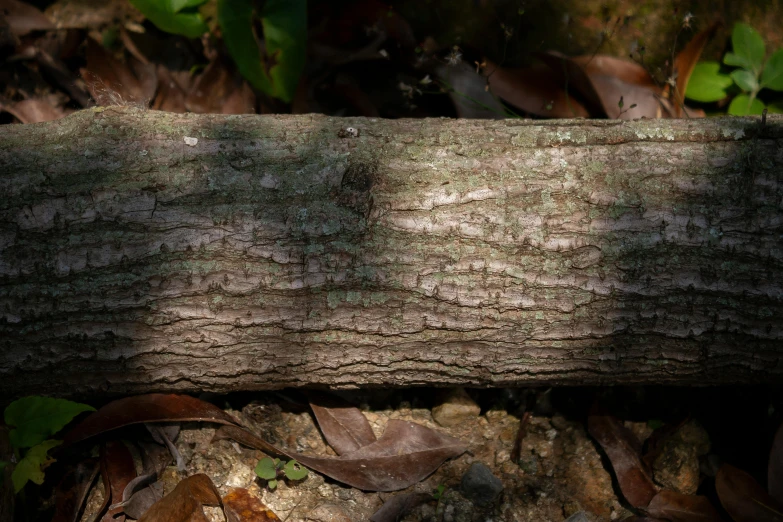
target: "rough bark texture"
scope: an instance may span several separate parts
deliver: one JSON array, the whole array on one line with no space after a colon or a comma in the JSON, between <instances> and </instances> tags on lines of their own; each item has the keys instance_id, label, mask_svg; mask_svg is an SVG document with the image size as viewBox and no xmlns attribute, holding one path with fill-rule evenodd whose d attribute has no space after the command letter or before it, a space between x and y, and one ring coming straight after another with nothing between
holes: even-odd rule
<instances>
[{"instance_id":1,"label":"rough bark texture","mask_svg":"<svg viewBox=\"0 0 783 522\"><path fill-rule=\"evenodd\" d=\"M583 121L347 120L315 116L234 116L178 115L109 108L82 112L51 124L0 127L0 306L0 396L31 393L82 394L97 388L117 392L265 389L314 384L334 386L444 384L487 385L619 383L698 383L774 381L783 375L783 240L783 119L731 119L663 121ZM185 137L199 138L195 146L185 145ZM358 138L342 130L358 128Z\"/></svg>"}]
</instances>

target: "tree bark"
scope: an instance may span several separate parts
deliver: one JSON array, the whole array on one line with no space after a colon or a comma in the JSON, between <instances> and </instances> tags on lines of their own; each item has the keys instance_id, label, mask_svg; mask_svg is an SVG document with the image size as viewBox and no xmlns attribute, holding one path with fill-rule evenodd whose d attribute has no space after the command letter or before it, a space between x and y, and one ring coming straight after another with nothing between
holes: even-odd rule
<instances>
[{"instance_id":1,"label":"tree bark","mask_svg":"<svg viewBox=\"0 0 783 522\"><path fill-rule=\"evenodd\" d=\"M288 386L593 384L771 382L783 375L783 210L783 117L703 120L581 121L372 120L301 116L243 116L181 115L107 108L84 111L54 123L0 127L0 272L0 395L114 393L270 389Z\"/></svg>"}]
</instances>

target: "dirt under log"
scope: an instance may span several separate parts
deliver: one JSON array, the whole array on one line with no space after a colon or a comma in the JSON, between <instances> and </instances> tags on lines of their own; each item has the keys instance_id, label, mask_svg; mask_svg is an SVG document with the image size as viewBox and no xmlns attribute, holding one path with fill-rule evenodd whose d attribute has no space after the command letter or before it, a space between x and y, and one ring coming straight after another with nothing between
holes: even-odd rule
<instances>
[{"instance_id":1,"label":"dirt under log","mask_svg":"<svg viewBox=\"0 0 783 522\"><path fill-rule=\"evenodd\" d=\"M595 384L772 382L783 377L783 117L769 117L763 128L758 118L693 120L587 121L368 120L305 116L242 116L180 115L121 108L87 110L53 123L0 127L0 279L0 395L115 393L271 389L289 386Z\"/></svg>"}]
</instances>

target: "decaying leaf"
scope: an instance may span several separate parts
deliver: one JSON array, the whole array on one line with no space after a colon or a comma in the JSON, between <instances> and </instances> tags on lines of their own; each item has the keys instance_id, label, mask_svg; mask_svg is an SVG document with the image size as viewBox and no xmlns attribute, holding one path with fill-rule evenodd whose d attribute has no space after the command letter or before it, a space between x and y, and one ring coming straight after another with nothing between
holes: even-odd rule
<instances>
[{"instance_id":1,"label":"decaying leaf","mask_svg":"<svg viewBox=\"0 0 783 522\"><path fill-rule=\"evenodd\" d=\"M55 489L55 513L51 522L77 522L88 493L100 469L99 459L95 458L88 458L69 469Z\"/></svg>"},{"instance_id":2,"label":"decaying leaf","mask_svg":"<svg viewBox=\"0 0 783 522\"><path fill-rule=\"evenodd\" d=\"M715 481L716 491L724 508L735 522L783 522L783 506L772 498L756 481L751 475L729 464L723 464L718 472Z\"/></svg>"},{"instance_id":3,"label":"decaying leaf","mask_svg":"<svg viewBox=\"0 0 783 522\"><path fill-rule=\"evenodd\" d=\"M113 505L121 502L124 490L131 481L136 478L136 471L132 456L130 452L122 441L111 441L101 446L100 458L101 470L105 493L103 506L99 512L107 511L101 520L105 522L121 522L125 519L122 507Z\"/></svg>"},{"instance_id":4,"label":"decaying leaf","mask_svg":"<svg viewBox=\"0 0 783 522\"><path fill-rule=\"evenodd\" d=\"M227 522L276 522L281 519L257 498L249 493L247 489L241 488L233 488L222 499L226 516Z\"/></svg>"},{"instance_id":5,"label":"decaying leaf","mask_svg":"<svg viewBox=\"0 0 783 522\"><path fill-rule=\"evenodd\" d=\"M570 92L558 81L560 76L544 65L540 65L523 69L507 69L488 61L483 73L487 77L492 93L512 105L529 113L544 117L561 118L590 117L589 112L585 107L573 94L577 91Z\"/></svg>"},{"instance_id":6,"label":"decaying leaf","mask_svg":"<svg viewBox=\"0 0 783 522\"><path fill-rule=\"evenodd\" d=\"M682 50L678 54L674 61L673 71L673 75L675 79L675 92L671 97L675 113L675 117L681 117L683 113L684 102L684 98L688 82L695 66L699 60L703 50L708 41L713 37L716 31L721 25L719 22L715 22L706 29L696 34Z\"/></svg>"},{"instance_id":7,"label":"decaying leaf","mask_svg":"<svg viewBox=\"0 0 783 522\"><path fill-rule=\"evenodd\" d=\"M203 510L203 506L222 506L222 501L217 490L209 477L204 474L197 474L186 478L178 483L174 490L152 506L139 520L139 522L208 522Z\"/></svg>"},{"instance_id":8,"label":"decaying leaf","mask_svg":"<svg viewBox=\"0 0 783 522\"><path fill-rule=\"evenodd\" d=\"M376 438L372 429L366 418L359 409L335 397L320 395L310 395L310 405L317 419L318 424L328 443L338 455L343 455L375 442Z\"/></svg>"},{"instance_id":9,"label":"decaying leaf","mask_svg":"<svg viewBox=\"0 0 783 522\"><path fill-rule=\"evenodd\" d=\"M586 100L593 116L606 116L610 118L630 119L643 117L652 118L659 118L665 115L662 109L661 90L643 67L633 62L603 55L569 57L553 51L537 55L550 67L561 74L560 83L572 85L575 92L579 93Z\"/></svg>"},{"instance_id":10,"label":"decaying leaf","mask_svg":"<svg viewBox=\"0 0 783 522\"><path fill-rule=\"evenodd\" d=\"M42 98L33 98L10 104L4 104L0 103L0 111L5 111L11 114L15 117L22 123L36 123L55 120L65 116L65 113L60 106L53 104L50 99Z\"/></svg>"},{"instance_id":11,"label":"decaying leaf","mask_svg":"<svg viewBox=\"0 0 783 522\"><path fill-rule=\"evenodd\" d=\"M644 67L635 62L605 55L590 55L571 57L555 51L542 52L535 55L546 65L516 70L502 68L488 62L485 72L493 93L507 102L529 113L545 117L606 117L614 119L657 118L681 117L684 113L690 116L704 116L701 112L688 109L682 104L689 77L706 43L720 24L716 23L696 35L678 55L674 65L675 95L670 95L670 87L658 85Z\"/></svg>"},{"instance_id":12,"label":"decaying leaf","mask_svg":"<svg viewBox=\"0 0 783 522\"><path fill-rule=\"evenodd\" d=\"M139 519L149 508L163 497L163 484L157 481L157 475L153 473L138 476L128 484L123 492L122 502L111 507L122 507L125 514L135 519Z\"/></svg>"},{"instance_id":13,"label":"decaying leaf","mask_svg":"<svg viewBox=\"0 0 783 522\"><path fill-rule=\"evenodd\" d=\"M669 490L661 490L652 500L647 507L647 511L651 516L674 522L722 522L721 518L717 511L706 497L697 495L688 495Z\"/></svg>"},{"instance_id":14,"label":"decaying leaf","mask_svg":"<svg viewBox=\"0 0 783 522\"><path fill-rule=\"evenodd\" d=\"M657 494L657 489L653 483L649 471L642 461L641 456L641 447L636 437L613 416L595 411L588 416L588 432L599 443L610 460L623 495L632 506L639 508L645 508Z\"/></svg>"},{"instance_id":15,"label":"decaying leaf","mask_svg":"<svg viewBox=\"0 0 783 522\"><path fill-rule=\"evenodd\" d=\"M184 460L172 441L175 441L179 433L179 423L145 423L145 426L156 442L167 447L173 458L175 459L178 471L183 472L185 468Z\"/></svg>"},{"instance_id":16,"label":"decaying leaf","mask_svg":"<svg viewBox=\"0 0 783 522\"><path fill-rule=\"evenodd\" d=\"M185 100L185 105L188 110L199 113L235 114L251 113L255 112L255 95L233 66L223 59L219 58L212 61L206 68L195 80Z\"/></svg>"},{"instance_id":17,"label":"decaying leaf","mask_svg":"<svg viewBox=\"0 0 783 522\"><path fill-rule=\"evenodd\" d=\"M32 31L54 29L54 25L48 17L38 9L31 4L17 0L0 0L0 11L13 34L17 36L22 36Z\"/></svg>"},{"instance_id":18,"label":"decaying leaf","mask_svg":"<svg viewBox=\"0 0 783 522\"><path fill-rule=\"evenodd\" d=\"M158 65L156 70L159 81L159 86L158 91L152 105L152 109L170 112L183 113L187 111L185 103L185 92L175 79L168 69L162 65Z\"/></svg>"},{"instance_id":19,"label":"decaying leaf","mask_svg":"<svg viewBox=\"0 0 783 522\"><path fill-rule=\"evenodd\" d=\"M418 482L436 470L445 460L462 454L466 448L459 440L414 423L398 420L390 420L382 437L375 442L350 453L334 458L309 456L278 448L238 426L224 426L217 430L213 440L230 439L271 454L282 455L295 460L305 466L346 484L366 491L393 491L405 488Z\"/></svg>"},{"instance_id":20,"label":"decaying leaf","mask_svg":"<svg viewBox=\"0 0 783 522\"><path fill-rule=\"evenodd\" d=\"M455 66L441 65L436 68L435 73L442 83L447 88L459 118L488 119L503 119L507 112L500 102L487 88L487 79L477 73L475 68L465 63L461 63Z\"/></svg>"},{"instance_id":21,"label":"decaying leaf","mask_svg":"<svg viewBox=\"0 0 783 522\"><path fill-rule=\"evenodd\" d=\"M131 56L125 64L114 57L100 44L88 37L86 54L87 60L86 67L81 69L82 76L96 102L100 106L115 105L140 104L146 107L153 98L157 88L157 78L154 65L149 63L145 64Z\"/></svg>"},{"instance_id":22,"label":"decaying leaf","mask_svg":"<svg viewBox=\"0 0 783 522\"><path fill-rule=\"evenodd\" d=\"M211 404L186 395L168 394L149 394L125 398L111 402L90 415L65 435L64 442L66 446L114 429L129 425L150 422L199 421L212 422L222 424L237 424L236 420L221 409Z\"/></svg>"}]
</instances>

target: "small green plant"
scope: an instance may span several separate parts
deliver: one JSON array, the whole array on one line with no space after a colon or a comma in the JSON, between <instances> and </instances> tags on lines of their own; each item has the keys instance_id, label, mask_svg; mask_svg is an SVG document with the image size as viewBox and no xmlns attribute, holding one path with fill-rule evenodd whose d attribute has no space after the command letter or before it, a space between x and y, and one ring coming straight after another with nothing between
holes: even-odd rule
<instances>
[{"instance_id":1,"label":"small green plant","mask_svg":"<svg viewBox=\"0 0 783 522\"><path fill-rule=\"evenodd\" d=\"M284 462L277 458L273 459L269 457L265 457L259 461L255 469L255 473L261 478L267 481L268 487L272 490L276 489L278 483L278 479L282 476L290 480L296 481L304 479L308 474L308 470L295 460Z\"/></svg>"},{"instance_id":2,"label":"small green plant","mask_svg":"<svg viewBox=\"0 0 783 522\"><path fill-rule=\"evenodd\" d=\"M13 402L5 408L4 417L6 425L10 427L9 437L16 463L12 473L12 481L17 494L29 480L40 485L44 479L44 469L56 460L48 456L48 451L59 445L62 441L48 438L63 429L76 415L86 411L96 411L91 406L60 399L36 396L28 396ZM9 463L0 461L0 470Z\"/></svg>"},{"instance_id":3,"label":"small green plant","mask_svg":"<svg viewBox=\"0 0 783 522\"><path fill-rule=\"evenodd\" d=\"M737 68L730 70L716 62L702 62L696 65L687 86L686 97L699 102L717 102L737 92L728 107L728 114L735 115L761 114L766 107L770 112L783 112L783 102L766 104L758 98L759 92L765 89L779 92L783 91L783 49L779 49L766 59L766 51L764 42L760 34L747 24L737 23L732 31L732 51L725 54L722 65Z\"/></svg>"},{"instance_id":4,"label":"small green plant","mask_svg":"<svg viewBox=\"0 0 783 522\"><path fill-rule=\"evenodd\" d=\"M289 102L293 97L305 63L307 27L306 0L265 0L258 9L256 0L217 0L216 11L213 3L206 0L131 0L132 4L162 31L197 39L218 25L225 45L243 77L254 87L265 94ZM262 54L257 41L254 25L257 19L262 27L265 52Z\"/></svg>"},{"instance_id":5,"label":"small green plant","mask_svg":"<svg viewBox=\"0 0 783 522\"><path fill-rule=\"evenodd\" d=\"M436 489L432 494L433 499L437 501L436 509L436 513L441 513L440 509L443 498L446 488L446 486L442 484L439 484Z\"/></svg>"}]
</instances>

